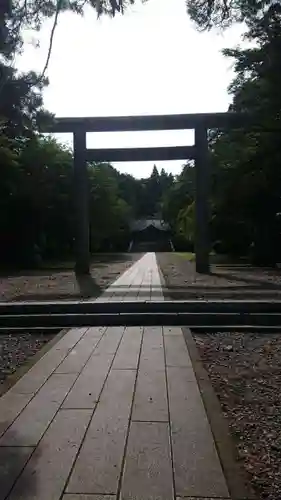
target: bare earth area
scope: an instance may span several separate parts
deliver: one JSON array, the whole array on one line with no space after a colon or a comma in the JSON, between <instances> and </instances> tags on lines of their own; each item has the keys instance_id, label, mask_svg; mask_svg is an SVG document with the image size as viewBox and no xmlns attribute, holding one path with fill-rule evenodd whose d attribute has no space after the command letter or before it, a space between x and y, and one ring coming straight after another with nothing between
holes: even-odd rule
<instances>
[{"instance_id":1,"label":"bare earth area","mask_svg":"<svg viewBox=\"0 0 281 500\"><path fill-rule=\"evenodd\" d=\"M79 299L97 297L142 255L136 254L125 254L96 256L91 265L91 279L84 281L77 281L71 264L66 264L62 267L36 271L23 272L19 275L0 278L0 301L37 300ZM20 367L30 359L48 342L53 338L54 333L39 332L33 333L26 332L18 333L0 333L0 389L2 383Z\"/></svg>"},{"instance_id":2,"label":"bare earth area","mask_svg":"<svg viewBox=\"0 0 281 500\"><path fill-rule=\"evenodd\" d=\"M176 253L157 253L157 261L165 281L167 289L167 294L170 298L176 300L201 299L252 299L281 298L281 273L279 269L270 269L256 268L245 265L212 265L210 274L197 274L195 268L195 263Z\"/></svg>"},{"instance_id":3,"label":"bare earth area","mask_svg":"<svg viewBox=\"0 0 281 500\"><path fill-rule=\"evenodd\" d=\"M226 499L229 493L227 479L215 448L213 433L208 421L182 330L178 327L125 326L78 328L70 329L48 352L0 401L1 458L0 462L1 492L3 498L52 500L73 499L118 499L159 500L184 499ZM145 293L147 302L154 299L154 290L163 302L164 297L160 295L160 278L154 253L148 253L115 284L114 289L129 290L134 300L141 300ZM115 296L117 301L125 302L124 293Z\"/></svg>"},{"instance_id":4,"label":"bare earth area","mask_svg":"<svg viewBox=\"0 0 281 500\"><path fill-rule=\"evenodd\" d=\"M277 333L273 334L258 334L226 332L211 334L193 334L202 360L221 404L222 410L227 420L236 445L238 460L242 462L257 497L269 500L280 500L281 494L281 335ZM279 270L252 268L248 266L212 266L212 272L208 275L198 275L195 270L195 264L176 254L158 254L157 259L166 283L166 297L173 299L227 299L280 298L280 284L281 278Z\"/></svg>"},{"instance_id":5,"label":"bare earth area","mask_svg":"<svg viewBox=\"0 0 281 500\"><path fill-rule=\"evenodd\" d=\"M107 254L97 256L93 259L91 267L91 278L77 281L73 269L73 264L66 264L60 267L55 267L47 269L35 271L24 271L16 275L8 277L2 277L0 280L0 301L31 300L44 300L73 299L97 297L127 269L137 260L142 256L139 254Z\"/></svg>"},{"instance_id":6,"label":"bare earth area","mask_svg":"<svg viewBox=\"0 0 281 500\"><path fill-rule=\"evenodd\" d=\"M248 473L251 483L259 498L270 500L276 500L281 498L281 346L281 334L261 334L231 333L201 334L194 335L200 354L222 406L223 411L228 420L230 428L236 443L238 455Z\"/></svg>"}]
</instances>

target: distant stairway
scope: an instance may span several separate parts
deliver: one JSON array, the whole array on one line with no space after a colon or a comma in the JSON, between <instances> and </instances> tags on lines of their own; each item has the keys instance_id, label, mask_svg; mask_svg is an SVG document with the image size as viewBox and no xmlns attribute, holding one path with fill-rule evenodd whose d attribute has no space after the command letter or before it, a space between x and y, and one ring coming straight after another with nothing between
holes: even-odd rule
<instances>
[{"instance_id":1,"label":"distant stairway","mask_svg":"<svg viewBox=\"0 0 281 500\"><path fill-rule=\"evenodd\" d=\"M159 241L134 241L131 246L130 252L142 253L145 252L172 252L171 243L169 240L161 240Z\"/></svg>"}]
</instances>

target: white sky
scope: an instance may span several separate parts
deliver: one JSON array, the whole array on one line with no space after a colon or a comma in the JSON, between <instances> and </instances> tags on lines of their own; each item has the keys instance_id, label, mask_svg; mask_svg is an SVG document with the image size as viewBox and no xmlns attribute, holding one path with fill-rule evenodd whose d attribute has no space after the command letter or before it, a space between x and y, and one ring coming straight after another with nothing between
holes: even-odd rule
<instances>
[{"instance_id":1,"label":"white sky","mask_svg":"<svg viewBox=\"0 0 281 500\"><path fill-rule=\"evenodd\" d=\"M230 61L221 55L221 48L236 46L241 40L242 26L235 26L223 34L212 33L198 33L192 25L186 13L184 0L149 0L147 4L135 6L122 17L97 19L93 10L88 9L83 18L73 14L61 15L55 36L52 55L47 74L51 83L44 93L45 107L58 116L103 116L211 112L226 111L230 100L226 89L233 76ZM162 131L158 132L109 133L87 134L88 147L116 147L184 145L193 144L193 131ZM48 20L39 35L40 48L35 49L30 43L26 44L25 51L16 65L23 70L33 69L41 71L45 63L52 23ZM116 163L118 169L138 177L149 176L154 163L150 162ZM175 174L179 172L183 161L156 162L157 166ZM60 139L70 141L71 137L61 134Z\"/></svg>"}]
</instances>

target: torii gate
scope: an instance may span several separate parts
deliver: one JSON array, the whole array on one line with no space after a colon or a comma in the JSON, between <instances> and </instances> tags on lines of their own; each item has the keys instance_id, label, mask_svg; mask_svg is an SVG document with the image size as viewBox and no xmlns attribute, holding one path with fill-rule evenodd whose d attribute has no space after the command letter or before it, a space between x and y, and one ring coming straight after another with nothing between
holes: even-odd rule
<instances>
[{"instance_id":1,"label":"torii gate","mask_svg":"<svg viewBox=\"0 0 281 500\"><path fill-rule=\"evenodd\" d=\"M200 273L208 273L210 244L209 231L209 211L210 173L208 145L208 129L242 127L248 120L248 116L232 112L212 113L146 116L112 117L58 118L47 131L57 133L73 133L75 201L76 207L76 230L75 234L76 260L75 270L79 274L88 274L90 267L89 221L89 197L87 167L87 161L104 162L176 160L194 159L196 171L196 195L195 199L196 211L195 251L196 255L196 271ZM182 130L185 129L195 129L195 146L108 149L86 149L86 132L144 131L157 130Z\"/></svg>"}]
</instances>

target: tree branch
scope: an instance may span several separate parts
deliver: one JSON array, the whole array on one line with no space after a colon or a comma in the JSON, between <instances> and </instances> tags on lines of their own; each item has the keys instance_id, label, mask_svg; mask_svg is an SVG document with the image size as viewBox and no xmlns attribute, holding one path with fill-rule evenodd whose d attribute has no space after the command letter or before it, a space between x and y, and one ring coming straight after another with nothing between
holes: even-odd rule
<instances>
[{"instance_id":1,"label":"tree branch","mask_svg":"<svg viewBox=\"0 0 281 500\"><path fill-rule=\"evenodd\" d=\"M50 38L49 47L46 61L42 72L40 77L39 81L42 81L44 77L49 64L50 59L51 55L54 37L54 36L58 21L58 18L62 2L62 0L57 0L57 4L56 9L55 16Z\"/></svg>"}]
</instances>

